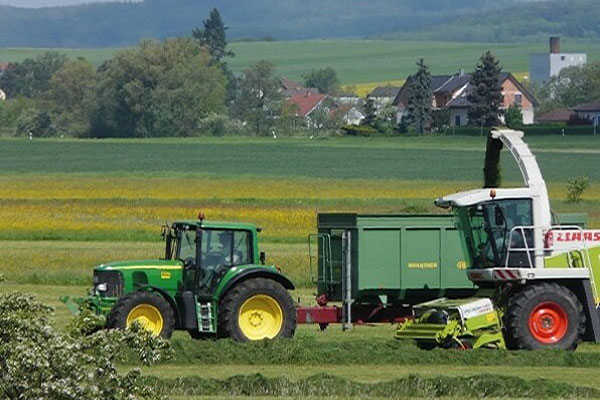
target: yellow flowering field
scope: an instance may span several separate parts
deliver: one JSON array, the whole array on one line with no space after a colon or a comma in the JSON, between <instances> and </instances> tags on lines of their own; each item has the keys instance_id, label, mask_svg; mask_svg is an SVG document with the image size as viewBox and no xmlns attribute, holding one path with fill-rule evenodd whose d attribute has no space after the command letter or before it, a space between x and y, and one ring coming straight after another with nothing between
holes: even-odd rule
<instances>
[{"instance_id":1,"label":"yellow flowering field","mask_svg":"<svg viewBox=\"0 0 600 400\"><path fill-rule=\"evenodd\" d=\"M24 240L39 239L70 240L158 240L159 225L177 219L194 219L201 209L210 220L240 221L251 222L264 228L263 239L273 242L301 242L315 229L317 212L443 212L433 206L433 199L445 194L477 186L476 182L454 182L371 180L283 179L240 179L103 177L58 175L54 176L40 176L0 177L0 238ZM558 212L589 212L592 224L600 220L597 209L586 204L570 205L564 203L566 192L563 185L550 185L550 192ZM600 185L592 185L584 198L600 198Z\"/></svg>"}]
</instances>

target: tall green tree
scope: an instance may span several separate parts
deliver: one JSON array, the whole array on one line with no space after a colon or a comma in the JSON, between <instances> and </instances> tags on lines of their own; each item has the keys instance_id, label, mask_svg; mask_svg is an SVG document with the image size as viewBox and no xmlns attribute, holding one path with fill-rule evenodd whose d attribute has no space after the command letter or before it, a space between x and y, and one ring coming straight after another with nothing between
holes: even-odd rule
<instances>
[{"instance_id":1,"label":"tall green tree","mask_svg":"<svg viewBox=\"0 0 600 400\"><path fill-rule=\"evenodd\" d=\"M327 68L312 69L306 73L302 75L304 82L305 86L314 88L318 88L321 93L332 93L339 89L339 80L337 76L337 72L331 67L325 67Z\"/></svg>"},{"instance_id":2,"label":"tall green tree","mask_svg":"<svg viewBox=\"0 0 600 400\"><path fill-rule=\"evenodd\" d=\"M422 57L417 63L417 73L410 78L410 90L407 102L407 109L408 113L407 118L408 122L412 125L416 132L423 133L427 124L431 122L432 108L432 98L433 94L431 74L428 67L425 63Z\"/></svg>"},{"instance_id":3,"label":"tall green tree","mask_svg":"<svg viewBox=\"0 0 600 400\"><path fill-rule=\"evenodd\" d=\"M365 125L373 127L375 123L377 116L377 110L375 104L374 99L370 97L369 96L366 100L365 105L364 112L365 110L365 117L362 122L362 125Z\"/></svg>"},{"instance_id":4,"label":"tall green tree","mask_svg":"<svg viewBox=\"0 0 600 400\"><path fill-rule=\"evenodd\" d=\"M203 21L203 29L197 28L192 31L192 37L198 40L201 45L207 47L211 55L215 60L219 61L224 57L233 57L234 53L230 50L227 49L226 29L228 29L224 24L220 14L217 8L213 8L210 13L209 18Z\"/></svg>"},{"instance_id":5,"label":"tall green tree","mask_svg":"<svg viewBox=\"0 0 600 400\"><path fill-rule=\"evenodd\" d=\"M498 61L489 50L482 55L471 78L472 89L467 98L471 105L468 114L470 123L479 126L484 126L488 127L498 125L503 112L501 108L503 98L500 80L501 68Z\"/></svg>"},{"instance_id":6,"label":"tall green tree","mask_svg":"<svg viewBox=\"0 0 600 400\"><path fill-rule=\"evenodd\" d=\"M50 80L48 89L44 96L48 109L52 112L55 126L58 132L76 136L83 136L90 130L89 120L94 102L96 83L96 70L90 62L84 59L79 59L74 61L68 61L54 74Z\"/></svg>"},{"instance_id":7,"label":"tall green tree","mask_svg":"<svg viewBox=\"0 0 600 400\"><path fill-rule=\"evenodd\" d=\"M98 71L98 83L96 93L96 103L92 117L92 136L131 137L181 136L196 135L203 118L213 113L222 114L226 112L224 101L226 81L221 68L213 64L210 54L196 42L189 38L177 38L162 42L152 41L143 41L138 48L121 51L111 60L100 67Z\"/></svg>"},{"instance_id":8,"label":"tall green tree","mask_svg":"<svg viewBox=\"0 0 600 400\"><path fill-rule=\"evenodd\" d=\"M62 67L66 60L65 56L56 52L45 52L34 59L28 58L21 62L13 63L9 63L7 70L0 76L0 86L9 98L21 95L27 97L34 97L47 90L51 78L54 73Z\"/></svg>"},{"instance_id":9,"label":"tall green tree","mask_svg":"<svg viewBox=\"0 0 600 400\"><path fill-rule=\"evenodd\" d=\"M279 79L276 77L273 64L265 60L260 60L246 69L243 74L239 82L239 88L237 96L231 108L234 116L241 119L250 125L255 133L259 135L264 135L269 134L269 130L273 125L276 117L281 109L282 96L279 92Z\"/></svg>"}]
</instances>

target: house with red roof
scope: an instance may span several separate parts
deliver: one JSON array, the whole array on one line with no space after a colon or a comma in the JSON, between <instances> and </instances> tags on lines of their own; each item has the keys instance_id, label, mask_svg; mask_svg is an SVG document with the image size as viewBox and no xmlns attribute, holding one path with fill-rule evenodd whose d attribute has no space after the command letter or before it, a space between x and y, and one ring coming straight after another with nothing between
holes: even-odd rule
<instances>
[{"instance_id":1,"label":"house with red roof","mask_svg":"<svg viewBox=\"0 0 600 400\"><path fill-rule=\"evenodd\" d=\"M311 113L318 109L322 106L324 101L327 97L327 95L318 93L307 92L303 93L298 93L293 95L289 97L287 101L297 106L296 116L303 118L309 122Z\"/></svg>"}]
</instances>

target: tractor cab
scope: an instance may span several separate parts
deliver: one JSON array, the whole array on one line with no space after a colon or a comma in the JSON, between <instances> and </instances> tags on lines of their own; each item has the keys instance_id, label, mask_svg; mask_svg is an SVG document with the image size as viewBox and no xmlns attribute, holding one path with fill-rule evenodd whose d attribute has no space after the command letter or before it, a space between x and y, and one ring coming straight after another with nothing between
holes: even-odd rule
<instances>
[{"instance_id":1,"label":"tractor cab","mask_svg":"<svg viewBox=\"0 0 600 400\"><path fill-rule=\"evenodd\" d=\"M213 222L205 223L202 218L197 221L178 221L162 229L165 240L165 258L171 260L178 260L183 263L183 290L192 292L197 295L207 297L211 296L215 288L227 271L234 267L258 264L257 249L257 228L252 225Z\"/></svg>"}]
</instances>

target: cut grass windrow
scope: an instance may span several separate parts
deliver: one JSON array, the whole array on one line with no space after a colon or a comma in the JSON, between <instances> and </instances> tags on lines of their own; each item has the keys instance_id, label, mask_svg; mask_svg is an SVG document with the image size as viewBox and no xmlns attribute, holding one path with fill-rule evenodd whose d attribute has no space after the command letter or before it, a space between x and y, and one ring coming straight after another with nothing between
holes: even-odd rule
<instances>
[{"instance_id":1,"label":"cut grass windrow","mask_svg":"<svg viewBox=\"0 0 600 400\"><path fill-rule=\"evenodd\" d=\"M439 349L424 351L417 348L412 342L373 338L366 339L348 338L348 340L318 340L313 337L298 335L292 340L265 341L257 343L240 344L227 340L194 342L190 340L171 339L176 354L171 362L176 364L223 365L314 365L318 364L339 365L356 364L369 365L386 364L409 365L427 364L466 365L554 366L559 367L600 368L600 359L597 352L580 351L576 352L554 351L507 351L486 349L462 352Z\"/></svg>"},{"instance_id":2,"label":"cut grass windrow","mask_svg":"<svg viewBox=\"0 0 600 400\"><path fill-rule=\"evenodd\" d=\"M434 377L425 377L415 374L406 377L385 382L369 383L362 383L327 374L318 374L294 382L286 377L266 377L260 374L236 375L223 380L202 378L198 376L173 379L162 379L148 376L145 380L164 395L243 396L320 396L403 398L407 397L432 398L445 397L470 398L598 398L600 391L594 388L575 386L565 383L542 379L529 381L516 377L488 374L459 377L438 376Z\"/></svg>"}]
</instances>

